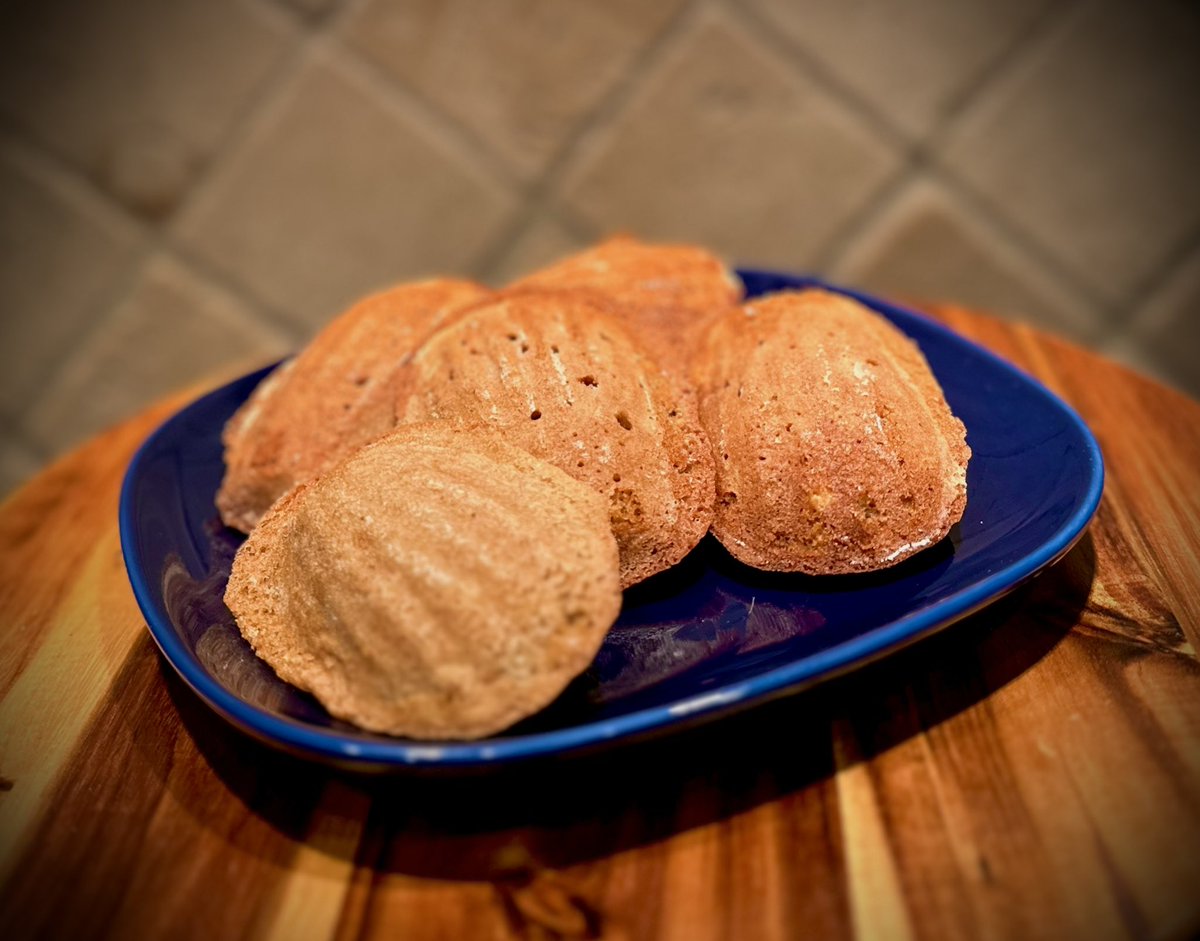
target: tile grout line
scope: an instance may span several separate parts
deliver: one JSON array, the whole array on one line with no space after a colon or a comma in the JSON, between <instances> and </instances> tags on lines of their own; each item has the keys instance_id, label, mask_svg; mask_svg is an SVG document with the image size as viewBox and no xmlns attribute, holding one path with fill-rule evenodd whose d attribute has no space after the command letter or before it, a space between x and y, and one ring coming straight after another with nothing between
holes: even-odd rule
<instances>
[{"instance_id":1,"label":"tile grout line","mask_svg":"<svg viewBox=\"0 0 1200 941\"><path fill-rule=\"evenodd\" d=\"M789 64L820 84L823 91L854 112L902 153L903 163L894 176L884 182L867 203L814 253L820 265L830 268L840 263L903 188L924 174L936 179L963 202L978 222L1031 263L1052 282L1100 312L1104 323L1115 316L1109 304L1092 285L1085 283L1058 260L1052 252L993 207L968 184L943 165L935 151L969 108L1016 67L1025 56L1055 34L1056 28L1067 21L1080 0L1063 0L1051 5L988 68L979 73L966 94L921 137L911 140L872 104L833 75L803 47L779 35L759 15L738 0L723 0L759 38L771 44Z\"/></svg>"},{"instance_id":2,"label":"tile grout line","mask_svg":"<svg viewBox=\"0 0 1200 941\"><path fill-rule=\"evenodd\" d=\"M179 234L179 226L219 181L267 122L272 112L283 106L304 68L321 54L345 52L344 58L358 60L356 55L331 34L364 4L350 1L307 28L286 11L259 0L251 0L248 5L269 20L288 46L255 93L240 106L228 129L219 139L175 207L161 221L152 221L137 213L81 171L74 164L16 127L10 134L26 160L51 179L56 188L80 188L107 213L131 229L136 241L128 275L109 291L89 305L84 327L74 341L55 350L40 390L25 413L32 412L46 400L84 350L105 330L119 309L134 293L156 256L169 258L195 277L231 296L250 310L259 324L278 331L295 343L301 339L306 326L261 297L254 289L188 247ZM15 416L12 425L39 455L53 455L58 450L27 426L27 414ZM379 81L370 83L377 95ZM343 62L330 62L334 68Z\"/></svg>"},{"instance_id":3,"label":"tile grout line","mask_svg":"<svg viewBox=\"0 0 1200 941\"><path fill-rule=\"evenodd\" d=\"M255 290L221 268L181 243L168 239L161 246L162 253L200 279L221 291L232 296L252 310L259 323L283 333L293 343L299 342L305 334L304 325L261 297Z\"/></svg>"},{"instance_id":4,"label":"tile grout line","mask_svg":"<svg viewBox=\"0 0 1200 941\"><path fill-rule=\"evenodd\" d=\"M134 294L156 252L153 242L147 237L135 254L127 275L119 280L113 290L89 306L96 314L88 318L85 329L81 330L75 341L57 350L54 360L47 368L37 394L24 414L20 416L18 425L29 439L37 443L39 452L44 452L51 459L71 448L71 444L59 445L30 423L33 414L53 398L60 385L64 382L71 368L111 323L120 309Z\"/></svg>"},{"instance_id":5,"label":"tile grout line","mask_svg":"<svg viewBox=\"0 0 1200 941\"><path fill-rule=\"evenodd\" d=\"M1200 247L1200 222L1196 222L1174 245L1169 248L1148 273L1140 279L1121 299L1122 319L1116 326L1123 326L1134 320L1138 311L1145 301L1164 288L1177 277Z\"/></svg>"},{"instance_id":6,"label":"tile grout line","mask_svg":"<svg viewBox=\"0 0 1200 941\"><path fill-rule=\"evenodd\" d=\"M214 276L217 271L181 245L173 227L219 175L229 158L253 135L247 131L262 123L261 118L283 97L307 59L307 49L313 38L305 35L293 24L278 28L292 48L280 56L280 63L239 109L228 130L218 139L196 177L189 183L179 203L160 222L151 221L131 210L118 198L79 170L72 162L25 133L17 131L18 146L27 152L28 159L60 184L82 188L106 210L134 230L139 242L127 277L120 279L119 285L89 306L92 314L74 342L59 348L45 371L41 392L33 401L30 412L46 399L84 349L106 328L123 303L133 296L153 259L162 255L170 258L195 275L212 283L250 308L259 322L295 338L297 323L262 300L235 279ZM34 440L53 453L55 449L25 425L26 416L21 416L19 426ZM285 13L273 10L265 15L279 23ZM251 4L253 8L263 9L262 4Z\"/></svg>"},{"instance_id":7,"label":"tile grout line","mask_svg":"<svg viewBox=\"0 0 1200 941\"><path fill-rule=\"evenodd\" d=\"M53 391L64 379L71 366L107 327L125 302L133 296L154 258L161 256L170 258L194 275L231 295L253 311L258 322L295 338L297 331L296 324L259 300L256 296L177 244L167 232L133 213L118 199L76 168L73 163L29 136L5 131L3 142L21 164L26 164L24 172L43 177L51 192L84 216L95 221L97 211L111 217L111 221L128 228L133 242L128 273L116 281L114 286L89 304L82 328L72 342L56 349L44 372L38 392L23 413L11 416L13 425L40 456L50 460L62 450L28 424L30 415L49 398ZM94 206L81 205L81 197Z\"/></svg>"},{"instance_id":8,"label":"tile grout line","mask_svg":"<svg viewBox=\"0 0 1200 941\"><path fill-rule=\"evenodd\" d=\"M895 171L879 185L858 210L854 212L813 252L815 272L819 273L833 270L897 201L905 190L920 178L923 168L921 154L914 149L900 155L900 162Z\"/></svg>"},{"instance_id":9,"label":"tile grout line","mask_svg":"<svg viewBox=\"0 0 1200 941\"><path fill-rule=\"evenodd\" d=\"M834 233L817 253L821 265L831 269L841 263L904 188L925 176L939 183L962 203L976 223L1037 269L1050 282L1101 314L1100 328L1104 329L1116 316L1111 303L1093 286L1078 277L1056 258L1051 251L992 206L986 198L946 166L940 158L940 149L970 106L1020 66L1021 61L1051 39L1079 5L1079 0L1060 0L1051 5L972 82L969 90L916 141L907 148L903 164L894 177L884 183L863 209L854 215L842 229ZM830 94L841 94L840 88L828 88Z\"/></svg>"},{"instance_id":10,"label":"tile grout line","mask_svg":"<svg viewBox=\"0 0 1200 941\"><path fill-rule=\"evenodd\" d=\"M920 142L894 123L868 99L843 82L801 44L783 35L758 13L739 0L721 0L721 4L735 21L754 39L760 42L780 60L794 77L815 83L820 92L851 113L857 121L878 138L899 157L899 165L875 189L858 209L813 250L811 270L817 274L831 270L913 180L918 177L921 169Z\"/></svg>"},{"instance_id":11,"label":"tile grout line","mask_svg":"<svg viewBox=\"0 0 1200 941\"><path fill-rule=\"evenodd\" d=\"M323 30L330 21L338 18L346 7L351 5L349 1L338 3L331 8L323 11L308 11L285 0L242 0L247 6L266 11L266 15L273 17L282 17L304 32L313 33Z\"/></svg>"},{"instance_id":12,"label":"tile grout line","mask_svg":"<svg viewBox=\"0 0 1200 941\"><path fill-rule=\"evenodd\" d=\"M178 206L157 230L155 248L193 274L236 298L252 311L259 323L282 332L293 342L303 327L297 320L264 299L253 289L188 247L178 229L186 223L189 212L195 212L246 150L286 103L300 76L313 58L313 51L324 29L337 18L338 11L311 26L298 22L296 15L267 0L249 0L246 5L273 23L289 44L273 71L243 105L201 173L192 183Z\"/></svg>"},{"instance_id":13,"label":"tile grout line","mask_svg":"<svg viewBox=\"0 0 1200 941\"><path fill-rule=\"evenodd\" d=\"M174 261L194 275L232 296L252 310L260 324L276 329L293 338L297 336L297 324L260 299L252 292L179 244L171 235L132 213L114 196L76 169L69 161L31 139L23 138L10 143L25 152L20 159L36 166L37 172L44 174L56 189L78 188L104 212L119 218L122 224L128 226L135 241L127 275L119 279L114 287L88 305L89 315L74 342L58 348L45 370L41 390L27 411L32 412L62 379L70 365L93 340L101 334L123 304L134 295L149 266L156 257L163 256ZM28 415L17 415L15 421L42 449L49 448L51 454L58 452L25 424ZM75 203L72 195L59 192L56 196ZM86 217L93 214L86 208L81 210Z\"/></svg>"},{"instance_id":14,"label":"tile grout line","mask_svg":"<svg viewBox=\"0 0 1200 941\"><path fill-rule=\"evenodd\" d=\"M1021 61L1037 50L1039 44L1047 42L1062 25L1068 22L1075 8L1081 6L1082 0L1051 0L1030 23L987 63L948 101L943 115L936 121L933 130L922 140L926 147L937 145L940 139L952 130L959 117L967 113L971 105L1020 67Z\"/></svg>"},{"instance_id":15,"label":"tile grout line","mask_svg":"<svg viewBox=\"0 0 1200 941\"><path fill-rule=\"evenodd\" d=\"M858 120L890 146L899 150L910 150L915 139L893 122L874 103L846 84L821 61L800 44L785 36L757 12L739 0L714 0L748 33L767 47L799 77L811 81L824 93L832 97L855 115Z\"/></svg>"},{"instance_id":16,"label":"tile grout line","mask_svg":"<svg viewBox=\"0 0 1200 941\"><path fill-rule=\"evenodd\" d=\"M60 155L13 119L0 113L0 155L7 154L7 160L19 168L24 176L36 180L40 177L60 197L78 208L94 223L106 229L108 235L114 227L127 229L129 235L146 236L149 228L144 219L132 213L119 201L67 158ZM92 205L81 207L81 201Z\"/></svg>"},{"instance_id":17,"label":"tile grout line","mask_svg":"<svg viewBox=\"0 0 1200 941\"><path fill-rule=\"evenodd\" d=\"M286 45L274 67L264 77L259 87L241 100L229 125L215 145L179 201L156 228L169 233L187 213L188 207L196 204L221 176L231 154L235 155L253 136L253 130L262 125L264 116L269 115L277 102L291 85L307 58L308 45L313 41L312 33L306 34L298 24L289 20L283 10L262 0L251 0L243 5L270 21L270 26Z\"/></svg>"},{"instance_id":18,"label":"tile grout line","mask_svg":"<svg viewBox=\"0 0 1200 941\"><path fill-rule=\"evenodd\" d=\"M860 212L851 217L843 228L834 234L816 254L822 271L834 269L843 263L848 255L907 187L926 178L940 186L967 212L970 220L1034 268L1053 285L1086 307L1099 313L1101 318L1096 324L1098 335L1109 328L1118 316L1116 309L1091 286L1080 280L1041 245L1000 214L992 210L986 199L951 171L933 159L921 148L915 148L893 177L885 181Z\"/></svg>"},{"instance_id":19,"label":"tile grout line","mask_svg":"<svg viewBox=\"0 0 1200 941\"><path fill-rule=\"evenodd\" d=\"M56 349L44 373L44 380L25 414L14 417L13 425L40 455L54 455L58 450L27 426L27 415L41 405L90 343L103 332L123 303L133 296L153 259L167 257L195 276L230 295L251 310L259 324L277 330L294 342L300 341L306 326L265 300L249 286L188 248L177 231L181 219L203 199L245 147L252 143L265 118L285 103L298 75L330 41L326 37L363 4L349 2L306 31L283 11L264 5L263 0L253 0L248 6L264 12L291 45L260 87L239 110L177 205L158 223L139 215L70 162L17 127L3 129L26 161L48 177L57 190L79 188L107 214L129 228L136 241L127 276L89 305L84 327L74 341ZM57 193L72 203L71 194ZM95 215L84 207L86 216Z\"/></svg>"},{"instance_id":20,"label":"tile grout line","mask_svg":"<svg viewBox=\"0 0 1200 941\"><path fill-rule=\"evenodd\" d=\"M288 25L279 27L288 32L293 46L281 59L276 71L241 112L222 142L205 174L190 187L186 198L168 224L160 229L158 246L162 252L199 277L236 298L252 309L260 323L280 331L293 342L299 342L310 327L260 295L254 288L188 246L177 230L188 210L203 201L205 193L220 185L222 175L230 172L230 164L267 129L271 118L286 105L300 75L326 51L332 34L345 20L365 4L365 0L350 0L313 21L291 8L283 8L269 0L248 0L248 6L263 11L263 16Z\"/></svg>"},{"instance_id":21,"label":"tile grout line","mask_svg":"<svg viewBox=\"0 0 1200 941\"><path fill-rule=\"evenodd\" d=\"M927 172L965 205L982 225L1041 268L1043 274L1078 297L1102 317L1096 326L1104 328L1117 316L1113 302L1105 297L1092 285L1082 280L1038 240L1023 230L1020 224L1009 219L992 204L988 197L978 191L952 170L939 161L933 160L927 164Z\"/></svg>"},{"instance_id":22,"label":"tile grout line","mask_svg":"<svg viewBox=\"0 0 1200 941\"><path fill-rule=\"evenodd\" d=\"M414 118L415 123L461 159L475 162L475 170L490 173L496 182L506 185L522 195L533 187L535 178L527 179L482 136L465 123L410 83L386 70L370 53L356 45L346 34L346 25L373 0L344 0L323 31L330 51L341 64L351 69L372 88L373 94L382 97Z\"/></svg>"},{"instance_id":23,"label":"tile grout line","mask_svg":"<svg viewBox=\"0 0 1200 941\"><path fill-rule=\"evenodd\" d=\"M562 223L572 236L583 236L582 241L594 239L602 229L584 215L561 203L556 192L589 137L610 124L632 100L645 77L660 63L669 50L697 19L704 4L701 0L688 0L658 32L646 42L606 93L578 119L525 197L523 205L514 215L513 223L503 231L477 257L475 265L484 278L491 277L507 257L512 245L529 229L540 214L547 213Z\"/></svg>"},{"instance_id":24,"label":"tile grout line","mask_svg":"<svg viewBox=\"0 0 1200 941\"><path fill-rule=\"evenodd\" d=\"M1076 273L1034 234L1025 231L1021 225L946 163L944 153L947 143L969 117L971 110L991 92L1020 71L1021 67L1063 34L1083 6L1082 0L1060 0L1048 6L998 58L976 78L968 92L956 102L918 145L923 170L932 179L939 183L967 209L975 222L1036 268L1051 282L1100 315L1096 333L1102 333L1119 315L1116 306L1101 290Z\"/></svg>"},{"instance_id":25,"label":"tile grout line","mask_svg":"<svg viewBox=\"0 0 1200 941\"><path fill-rule=\"evenodd\" d=\"M52 456L59 451L27 424L29 418L60 380L70 364L100 332L118 308L133 292L154 252L155 236L150 226L66 159L20 130L7 128L0 135L0 147L7 150L25 175L46 187L56 199L93 224L106 226L113 223L128 228L132 244L126 275L114 279L113 285L86 304L81 327L71 341L53 350L31 401L23 412L13 416L14 425L29 439L37 443L38 450ZM98 220L97 215L111 218Z\"/></svg>"},{"instance_id":26,"label":"tile grout line","mask_svg":"<svg viewBox=\"0 0 1200 941\"><path fill-rule=\"evenodd\" d=\"M252 311L259 323L282 332L293 343L299 343L310 328L260 295L254 288L188 246L179 231L187 217L222 180L242 153L269 128L270 120L287 104L300 76L323 53L331 33L365 3L350 0L313 21L300 12L266 0L247 0L247 6L276 23L291 43L291 48L282 55L274 72L239 113L202 174L189 188L185 198L157 232L156 247L164 254L198 277L236 298Z\"/></svg>"},{"instance_id":27,"label":"tile grout line","mask_svg":"<svg viewBox=\"0 0 1200 941\"><path fill-rule=\"evenodd\" d=\"M295 337L304 325L187 245L175 228L235 166L273 111L285 104L304 69L324 55L327 66L356 71L377 98L398 108L455 156L509 190L517 204L471 264L478 272L493 273L541 216L553 219L573 236L593 237L600 227L562 201L561 187L586 155L586 146L636 100L644 84L704 12L719 9L780 58L887 140L900 158L898 166L812 254L820 266L831 267L846 258L910 186L924 177L945 188L977 224L1060 288L1096 311L1097 342L1110 340L1136 321L1140 298L1161 289L1189 261L1200 242L1200 227L1193 227L1164 253L1135 286L1112 301L1058 259L1053 250L1005 214L1004 207L950 167L942 154L947 140L983 98L1020 69L1082 5L1078 0L1055 0L960 91L927 130L912 140L864 97L847 88L801 45L772 31L768 22L738 0L689 0L637 52L596 104L581 114L538 175L526 181L466 126L410 85L387 72L339 32L368 0L348 0L315 21L267 0L248 0L248 6L287 20L290 44L257 90L240 103L231 122L164 219L156 223L131 210L72 163L18 128L12 132L24 157L58 189L68 181L136 232L128 276L116 279L110 291L87 305L88 316L74 341L56 349L33 401L37 406L133 293L154 259L161 254L248 306L258 322ZM45 449L26 430L19 415L10 423L39 453ZM76 193L54 193L74 205ZM76 209L91 219L90 207L80 204Z\"/></svg>"},{"instance_id":28,"label":"tile grout line","mask_svg":"<svg viewBox=\"0 0 1200 941\"><path fill-rule=\"evenodd\" d=\"M325 50L338 67L347 71L376 98L409 117L415 127L476 172L522 195L531 185L494 150L488 141L407 82L389 72L371 57L341 36L331 32L322 36Z\"/></svg>"},{"instance_id":29,"label":"tile grout line","mask_svg":"<svg viewBox=\"0 0 1200 941\"><path fill-rule=\"evenodd\" d=\"M576 152L587 137L599 131L602 125L611 126L611 119L617 117L636 95L645 77L655 69L669 52L699 19L706 5L705 0L687 0L667 23L643 45L611 87L589 110L582 115L548 163L540 183L547 187L557 182L569 168Z\"/></svg>"},{"instance_id":30,"label":"tile grout line","mask_svg":"<svg viewBox=\"0 0 1200 941\"><path fill-rule=\"evenodd\" d=\"M1178 243L1169 250L1160 264L1125 296L1116 318L1104 325L1095 338L1097 346L1108 347L1120 339L1126 339L1141 351L1147 359L1150 372L1158 381L1167 383L1178 389L1183 389L1178 380L1168 378L1165 366L1142 348L1142 338L1139 334L1144 327L1144 312L1147 306L1177 278L1196 254L1200 254L1200 223L1191 229ZM1129 363L1131 367L1142 373L1146 373L1142 366Z\"/></svg>"},{"instance_id":31,"label":"tile grout line","mask_svg":"<svg viewBox=\"0 0 1200 941\"><path fill-rule=\"evenodd\" d=\"M410 85L388 72L340 33L345 23L366 6L369 0L347 0L339 8L316 23L307 39L301 68L310 61L323 60L323 65L345 76L371 103L400 111L438 148L464 163L469 171L509 190L519 201L529 187L481 137ZM175 244L174 249L205 275L227 289L246 295L292 333L312 328L289 317L261 298L254 289L193 254L181 245ZM267 0L252 0L261 4Z\"/></svg>"},{"instance_id":32,"label":"tile grout line","mask_svg":"<svg viewBox=\"0 0 1200 941\"><path fill-rule=\"evenodd\" d=\"M312 61L320 33L296 33L291 49L285 54L274 72L241 111L203 172L194 180L185 197L162 228L165 240L177 239L180 230L187 227L189 217L203 210L205 202L235 168L248 149L269 129L271 122L285 106L295 89L298 78Z\"/></svg>"}]
</instances>

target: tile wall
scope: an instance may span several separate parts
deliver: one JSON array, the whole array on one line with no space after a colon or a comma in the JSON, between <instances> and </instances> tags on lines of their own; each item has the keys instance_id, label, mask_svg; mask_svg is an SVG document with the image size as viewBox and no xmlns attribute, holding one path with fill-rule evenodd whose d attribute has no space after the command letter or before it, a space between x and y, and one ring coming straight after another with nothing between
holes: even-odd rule
<instances>
[{"instance_id":1,"label":"tile wall","mask_svg":"<svg viewBox=\"0 0 1200 941\"><path fill-rule=\"evenodd\" d=\"M1200 315L1200 7L1180 0L907 0L802 0L489 0L16 0L0 9L0 492L63 450L178 385L281 356L358 294L395 280L448 271L499 282L618 228L655 238L703 241L741 263L817 272L892 296L973 304L1069 336L1199 396Z\"/></svg>"}]
</instances>

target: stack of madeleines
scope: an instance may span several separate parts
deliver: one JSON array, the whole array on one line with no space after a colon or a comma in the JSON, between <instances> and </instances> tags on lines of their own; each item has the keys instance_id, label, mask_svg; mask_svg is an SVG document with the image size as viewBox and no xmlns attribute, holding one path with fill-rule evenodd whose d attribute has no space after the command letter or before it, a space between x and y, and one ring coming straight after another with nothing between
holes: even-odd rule
<instances>
[{"instance_id":1,"label":"stack of madeleines","mask_svg":"<svg viewBox=\"0 0 1200 941\"><path fill-rule=\"evenodd\" d=\"M250 534L235 558L225 597L244 637L281 678L314 694L332 714L372 731L430 740L488 736L543 708L589 665L620 611L622 590L678 563L710 530L735 559L759 569L821 576L884 569L941 540L965 510L966 436L918 348L889 322L846 296L819 290L786 291L742 303L742 285L723 263L701 247L652 245L617 236L495 292L466 280L440 279L402 285L364 299L335 319L298 354L263 381L224 429L226 473L216 500L224 523Z\"/></svg>"}]
</instances>

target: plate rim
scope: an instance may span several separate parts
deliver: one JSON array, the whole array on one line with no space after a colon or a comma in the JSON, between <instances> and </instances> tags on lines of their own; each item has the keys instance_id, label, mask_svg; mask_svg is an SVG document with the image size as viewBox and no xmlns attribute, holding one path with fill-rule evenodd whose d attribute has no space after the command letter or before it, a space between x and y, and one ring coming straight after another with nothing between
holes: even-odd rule
<instances>
[{"instance_id":1,"label":"plate rim","mask_svg":"<svg viewBox=\"0 0 1200 941\"><path fill-rule=\"evenodd\" d=\"M389 767L488 765L574 751L730 711L822 681L892 653L985 607L1064 556L1078 540L1097 510L1103 492L1105 471L1102 453L1094 434L1072 406L1034 377L984 347L917 310L811 276L754 268L737 268L738 274L791 281L796 288L817 287L852 297L890 318L916 318L928 329L970 349L1039 392L1066 417L1082 439L1091 477L1075 511L1049 538L1021 558L937 602L796 661L676 701L564 728L499 739L427 742L349 737L353 733L315 727L268 711L239 698L206 671L169 623L162 623L154 589L147 581L138 555L134 495L141 468L161 438L203 402L227 388L227 383L210 390L167 417L141 444L129 462L120 491L118 517L122 556L137 604L162 655L187 685L221 716L254 737L294 753L356 766ZM232 380L238 382L273 368L269 366Z\"/></svg>"}]
</instances>

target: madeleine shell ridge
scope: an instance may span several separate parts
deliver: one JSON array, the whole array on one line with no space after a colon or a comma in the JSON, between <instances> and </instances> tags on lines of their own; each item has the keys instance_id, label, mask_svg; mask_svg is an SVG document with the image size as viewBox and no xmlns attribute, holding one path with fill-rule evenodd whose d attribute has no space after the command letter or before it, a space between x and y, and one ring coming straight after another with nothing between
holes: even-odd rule
<instances>
[{"instance_id":1,"label":"madeleine shell ridge","mask_svg":"<svg viewBox=\"0 0 1200 941\"><path fill-rule=\"evenodd\" d=\"M531 290L497 296L465 311L431 337L397 376L397 421L447 420L487 427L602 493L608 501L611 524L621 552L622 585L627 587L677 563L701 540L711 524L715 490L711 451L700 425L694 396L663 370L612 314L612 305L591 292Z\"/></svg>"},{"instance_id":2,"label":"madeleine shell ridge","mask_svg":"<svg viewBox=\"0 0 1200 941\"><path fill-rule=\"evenodd\" d=\"M266 514L236 555L225 598L246 640L282 679L314 694L331 714L373 731L424 739L468 739L492 734L543 708L589 665L621 607L616 546L608 526L606 504L600 496L552 466L503 441L441 425L405 427L361 449L326 474L291 491Z\"/></svg>"},{"instance_id":3,"label":"madeleine shell ridge","mask_svg":"<svg viewBox=\"0 0 1200 941\"><path fill-rule=\"evenodd\" d=\"M821 290L787 291L750 301L715 321L706 335L692 373L699 389L701 419L713 445L717 479L717 504L712 532L737 559L760 569L840 575L888 567L941 540L962 516L966 499L966 468L970 454L962 423L954 416L918 346L887 320L848 297Z\"/></svg>"},{"instance_id":4,"label":"madeleine shell ridge","mask_svg":"<svg viewBox=\"0 0 1200 941\"><path fill-rule=\"evenodd\" d=\"M314 477L357 448L392 429L394 421L390 392L392 375L429 333L458 309L486 295L487 290L472 282L452 279L433 279L395 286L362 299L324 326L300 353L269 374L231 419L222 433L226 470L216 501L225 524L248 533L274 501L296 485Z\"/></svg>"}]
</instances>

